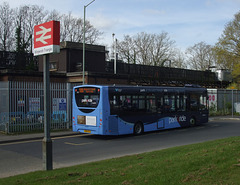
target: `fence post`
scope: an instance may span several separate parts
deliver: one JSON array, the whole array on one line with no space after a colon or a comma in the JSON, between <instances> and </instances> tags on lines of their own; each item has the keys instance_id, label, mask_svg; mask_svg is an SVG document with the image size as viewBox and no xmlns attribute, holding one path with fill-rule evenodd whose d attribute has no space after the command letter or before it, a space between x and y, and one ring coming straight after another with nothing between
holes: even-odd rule
<instances>
[{"instance_id":1,"label":"fence post","mask_svg":"<svg viewBox=\"0 0 240 185\"><path fill-rule=\"evenodd\" d=\"M8 130L9 126L9 124L10 123L6 122L5 127L5 133L8 134L9 134L9 128Z\"/></svg>"},{"instance_id":2,"label":"fence post","mask_svg":"<svg viewBox=\"0 0 240 185\"><path fill-rule=\"evenodd\" d=\"M9 124L11 120L9 119L11 119L10 115L11 105L11 100L9 99L11 99L10 95L12 94L11 90L10 85L11 82L9 81L7 85L8 89L7 95L8 97L7 96L8 100L7 115L5 116L7 116L6 120L7 120L5 127L5 131L8 135L9 133Z\"/></svg>"},{"instance_id":3,"label":"fence post","mask_svg":"<svg viewBox=\"0 0 240 185\"><path fill-rule=\"evenodd\" d=\"M234 107L233 94L233 88L232 90L232 118L233 116Z\"/></svg>"},{"instance_id":4,"label":"fence post","mask_svg":"<svg viewBox=\"0 0 240 185\"><path fill-rule=\"evenodd\" d=\"M70 127L71 121L71 108L72 106L71 107L72 103L71 93L72 95L71 91L72 87L71 89L71 83L67 83L67 129L71 128Z\"/></svg>"}]
</instances>

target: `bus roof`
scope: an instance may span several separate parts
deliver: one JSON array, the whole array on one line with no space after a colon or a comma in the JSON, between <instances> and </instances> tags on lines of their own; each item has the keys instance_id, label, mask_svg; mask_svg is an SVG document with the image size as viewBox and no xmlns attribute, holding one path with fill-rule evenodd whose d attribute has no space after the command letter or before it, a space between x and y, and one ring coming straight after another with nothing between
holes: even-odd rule
<instances>
[{"instance_id":1,"label":"bus roof","mask_svg":"<svg viewBox=\"0 0 240 185\"><path fill-rule=\"evenodd\" d=\"M82 85L74 87L74 88L83 87L103 87L107 88L107 86L110 92L126 93L130 91L133 93L141 92L142 93L147 92L151 93L156 92L174 92L178 91L183 92L203 92L208 90L198 85L187 84L183 87L179 87L161 86L137 86L129 85Z\"/></svg>"}]
</instances>

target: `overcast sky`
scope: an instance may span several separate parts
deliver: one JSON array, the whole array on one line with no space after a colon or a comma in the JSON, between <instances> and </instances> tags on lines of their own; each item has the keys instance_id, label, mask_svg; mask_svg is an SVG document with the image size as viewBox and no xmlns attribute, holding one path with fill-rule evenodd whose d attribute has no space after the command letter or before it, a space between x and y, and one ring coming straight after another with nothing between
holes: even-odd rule
<instances>
[{"instance_id":1,"label":"overcast sky","mask_svg":"<svg viewBox=\"0 0 240 185\"><path fill-rule=\"evenodd\" d=\"M185 50L186 48L202 41L206 42L208 44L214 45L223 32L225 25L234 18L234 15L240 11L240 0L95 0L92 4L87 7L87 11L86 18L98 29L104 33L102 40L98 42L99 44L110 45L112 41L112 33L115 33L116 36L120 41L124 35L133 35L140 32L155 33L167 32L172 40L176 41L176 47ZM72 15L83 18L84 5L86 5L92 0L11 0L7 0L7 1L12 9L13 8L23 5L35 4L43 7L47 10L52 10L54 9L63 14L72 13ZM1 5L6 0L0 0Z\"/></svg>"}]
</instances>

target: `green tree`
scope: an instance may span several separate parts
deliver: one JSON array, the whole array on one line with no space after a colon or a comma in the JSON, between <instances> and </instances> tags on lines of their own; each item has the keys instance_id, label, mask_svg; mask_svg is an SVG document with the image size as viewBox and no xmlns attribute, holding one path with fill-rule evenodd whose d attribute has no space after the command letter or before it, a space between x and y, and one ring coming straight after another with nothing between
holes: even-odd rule
<instances>
[{"instance_id":1,"label":"green tree","mask_svg":"<svg viewBox=\"0 0 240 185\"><path fill-rule=\"evenodd\" d=\"M234 19L228 23L226 25L222 35L221 36L215 46L214 51L216 52L217 62L221 68L228 69L233 71L232 74L234 78L234 80L240 82L240 77L239 73L240 69L240 22L240 12L238 12L238 13L234 15Z\"/></svg>"},{"instance_id":2,"label":"green tree","mask_svg":"<svg viewBox=\"0 0 240 185\"><path fill-rule=\"evenodd\" d=\"M240 62L238 62L238 63L234 65L234 68L232 72L232 75L235 83L232 84L235 88L236 89L240 90Z\"/></svg>"}]
</instances>

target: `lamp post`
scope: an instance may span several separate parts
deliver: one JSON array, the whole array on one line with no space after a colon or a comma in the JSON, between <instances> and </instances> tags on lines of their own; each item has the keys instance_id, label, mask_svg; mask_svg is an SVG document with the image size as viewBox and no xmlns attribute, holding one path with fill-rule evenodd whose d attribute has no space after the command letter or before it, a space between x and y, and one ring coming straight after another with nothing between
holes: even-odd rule
<instances>
[{"instance_id":1,"label":"lamp post","mask_svg":"<svg viewBox=\"0 0 240 185\"><path fill-rule=\"evenodd\" d=\"M85 83L85 20L86 14L85 16L86 12L86 8L96 0L92 0L90 3L84 6L84 18L83 22L84 20L83 25L83 86Z\"/></svg>"},{"instance_id":2,"label":"lamp post","mask_svg":"<svg viewBox=\"0 0 240 185\"><path fill-rule=\"evenodd\" d=\"M114 62L114 74L118 73L117 72L117 55L116 51L117 39L115 41L115 34L114 33L112 34L113 38L113 48Z\"/></svg>"}]
</instances>

